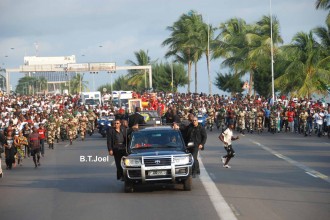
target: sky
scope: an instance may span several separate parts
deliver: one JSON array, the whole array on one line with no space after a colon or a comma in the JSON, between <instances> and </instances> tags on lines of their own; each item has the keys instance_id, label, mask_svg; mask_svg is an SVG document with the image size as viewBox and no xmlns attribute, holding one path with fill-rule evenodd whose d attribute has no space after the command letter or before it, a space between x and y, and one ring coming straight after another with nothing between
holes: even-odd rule
<instances>
[{"instance_id":1,"label":"sky","mask_svg":"<svg viewBox=\"0 0 330 220\"><path fill-rule=\"evenodd\" d=\"M5 68L17 68L23 64L24 56L38 56L42 57L75 55L77 63L98 62L114 62L119 66L125 66L127 60L135 61L134 52L141 50L147 51L151 59L165 62L171 59L166 60L164 56L168 48L161 45L164 40L170 36L170 32L166 28L178 20L181 15L193 10L202 15L205 21L216 28L221 23L235 17L242 18L248 23L253 23L270 14L270 2L273 15L280 21L280 32L285 44L290 43L294 35L300 31L307 32L318 26L325 26L326 11L314 9L316 0L184 0L51 0L0 0L0 67ZM208 82L205 56L198 64L198 85L197 92L209 93ZM93 78L91 74L86 73L83 78L89 82L88 86L90 90L110 82L109 73L100 73ZM214 83L217 73L226 72L221 65L221 60L213 60L211 64L211 79ZM21 73L13 73L10 78L10 85L15 89L18 79L25 76ZM112 75L112 80L127 73L125 70ZM224 94L212 83L212 93ZM191 91L195 91L194 82L191 82ZM179 92L186 92L187 88L179 88Z\"/></svg>"}]
</instances>

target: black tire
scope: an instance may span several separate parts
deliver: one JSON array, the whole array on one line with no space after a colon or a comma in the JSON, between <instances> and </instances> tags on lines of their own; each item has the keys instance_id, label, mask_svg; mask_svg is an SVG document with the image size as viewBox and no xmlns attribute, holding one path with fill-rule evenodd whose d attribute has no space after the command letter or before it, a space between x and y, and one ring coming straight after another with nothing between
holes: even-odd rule
<instances>
[{"instance_id":1,"label":"black tire","mask_svg":"<svg viewBox=\"0 0 330 220\"><path fill-rule=\"evenodd\" d=\"M130 193L134 192L134 188L133 183L131 183L127 181L125 181L124 188L125 193Z\"/></svg>"},{"instance_id":2,"label":"black tire","mask_svg":"<svg viewBox=\"0 0 330 220\"><path fill-rule=\"evenodd\" d=\"M185 181L184 179L183 186L184 191L191 191L192 187L192 176L189 176Z\"/></svg>"}]
</instances>

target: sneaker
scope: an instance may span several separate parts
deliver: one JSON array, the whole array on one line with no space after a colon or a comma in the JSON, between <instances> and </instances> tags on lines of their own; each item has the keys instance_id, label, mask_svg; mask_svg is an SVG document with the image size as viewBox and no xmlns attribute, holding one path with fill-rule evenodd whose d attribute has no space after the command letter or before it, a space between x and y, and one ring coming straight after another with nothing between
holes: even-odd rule
<instances>
[{"instance_id":1,"label":"sneaker","mask_svg":"<svg viewBox=\"0 0 330 220\"><path fill-rule=\"evenodd\" d=\"M224 168L231 168L231 166L227 165L223 165Z\"/></svg>"},{"instance_id":2,"label":"sneaker","mask_svg":"<svg viewBox=\"0 0 330 220\"><path fill-rule=\"evenodd\" d=\"M221 157L222 163L225 164L226 160L226 158L225 157Z\"/></svg>"},{"instance_id":3,"label":"sneaker","mask_svg":"<svg viewBox=\"0 0 330 220\"><path fill-rule=\"evenodd\" d=\"M1 173L0 176L0 178L3 178L3 173Z\"/></svg>"}]
</instances>

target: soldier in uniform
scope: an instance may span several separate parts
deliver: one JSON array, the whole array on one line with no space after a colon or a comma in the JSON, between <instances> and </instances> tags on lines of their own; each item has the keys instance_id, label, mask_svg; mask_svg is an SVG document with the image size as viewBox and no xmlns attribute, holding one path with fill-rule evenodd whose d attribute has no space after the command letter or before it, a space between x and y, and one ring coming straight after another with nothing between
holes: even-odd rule
<instances>
[{"instance_id":1,"label":"soldier in uniform","mask_svg":"<svg viewBox=\"0 0 330 220\"><path fill-rule=\"evenodd\" d=\"M277 120L278 116L277 118L277 113L275 109L272 109L270 116L270 131L274 134L276 132L277 128L277 123L279 122Z\"/></svg>"},{"instance_id":2,"label":"soldier in uniform","mask_svg":"<svg viewBox=\"0 0 330 220\"><path fill-rule=\"evenodd\" d=\"M238 113L237 112L238 122L238 128L240 132L240 133L244 134L245 126L246 112L242 109L244 108L240 107Z\"/></svg>"},{"instance_id":3,"label":"soldier in uniform","mask_svg":"<svg viewBox=\"0 0 330 220\"><path fill-rule=\"evenodd\" d=\"M71 115L70 114L67 126L68 136L70 141L70 145L72 145L73 140L76 136L75 137L76 123L73 119L73 116Z\"/></svg>"},{"instance_id":4,"label":"soldier in uniform","mask_svg":"<svg viewBox=\"0 0 330 220\"><path fill-rule=\"evenodd\" d=\"M221 126L221 132L225 131L224 130L225 124L226 111L224 107L222 105L221 107L217 113L217 128L219 129Z\"/></svg>"},{"instance_id":5,"label":"soldier in uniform","mask_svg":"<svg viewBox=\"0 0 330 220\"><path fill-rule=\"evenodd\" d=\"M55 119L56 124L55 131L55 137L57 141L57 143L58 143L61 136L60 135L61 131L61 127L62 119L58 114L56 114Z\"/></svg>"},{"instance_id":6,"label":"soldier in uniform","mask_svg":"<svg viewBox=\"0 0 330 220\"><path fill-rule=\"evenodd\" d=\"M89 131L90 129L91 134L94 133L95 125L95 120L97 117L95 113L91 110L89 110L88 113L87 117L88 119Z\"/></svg>"},{"instance_id":7,"label":"soldier in uniform","mask_svg":"<svg viewBox=\"0 0 330 220\"><path fill-rule=\"evenodd\" d=\"M88 122L88 119L85 113L84 112L80 118L79 117L80 126L80 130L81 140L84 141L86 133L87 126Z\"/></svg>"},{"instance_id":8,"label":"soldier in uniform","mask_svg":"<svg viewBox=\"0 0 330 220\"><path fill-rule=\"evenodd\" d=\"M250 108L247 113L248 123L248 130L250 133L254 133L253 132L255 128L255 109L251 108Z\"/></svg>"},{"instance_id":9,"label":"soldier in uniform","mask_svg":"<svg viewBox=\"0 0 330 220\"><path fill-rule=\"evenodd\" d=\"M55 119L51 116L49 119L49 120L46 127L47 127L47 141L49 145L49 149L54 149L54 144L56 129L56 124Z\"/></svg>"},{"instance_id":10,"label":"soldier in uniform","mask_svg":"<svg viewBox=\"0 0 330 220\"><path fill-rule=\"evenodd\" d=\"M208 127L210 130L211 131L212 131L214 123L214 118L215 110L211 104L209 109L208 107L207 113L208 115L207 121Z\"/></svg>"},{"instance_id":11,"label":"soldier in uniform","mask_svg":"<svg viewBox=\"0 0 330 220\"><path fill-rule=\"evenodd\" d=\"M264 113L260 107L259 106L257 113L256 125L258 133L259 133L263 131L263 127Z\"/></svg>"},{"instance_id":12,"label":"soldier in uniform","mask_svg":"<svg viewBox=\"0 0 330 220\"><path fill-rule=\"evenodd\" d=\"M307 135L307 120L308 114L306 110L304 109L303 109L299 116L300 124L299 133L304 133L305 135L306 137Z\"/></svg>"}]
</instances>

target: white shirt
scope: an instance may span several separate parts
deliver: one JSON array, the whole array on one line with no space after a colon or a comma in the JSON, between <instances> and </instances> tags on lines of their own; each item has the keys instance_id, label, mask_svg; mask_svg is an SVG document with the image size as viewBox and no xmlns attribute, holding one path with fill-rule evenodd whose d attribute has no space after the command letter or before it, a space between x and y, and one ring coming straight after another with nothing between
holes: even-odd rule
<instances>
[{"instance_id":1,"label":"white shirt","mask_svg":"<svg viewBox=\"0 0 330 220\"><path fill-rule=\"evenodd\" d=\"M320 112L319 113L315 113L314 116L315 120L318 125L322 125L323 123L324 113Z\"/></svg>"},{"instance_id":2,"label":"white shirt","mask_svg":"<svg viewBox=\"0 0 330 220\"><path fill-rule=\"evenodd\" d=\"M229 128L227 128L223 133L224 138L224 142L227 142L227 146L230 145L231 145L231 140L233 135L233 131Z\"/></svg>"}]
</instances>

